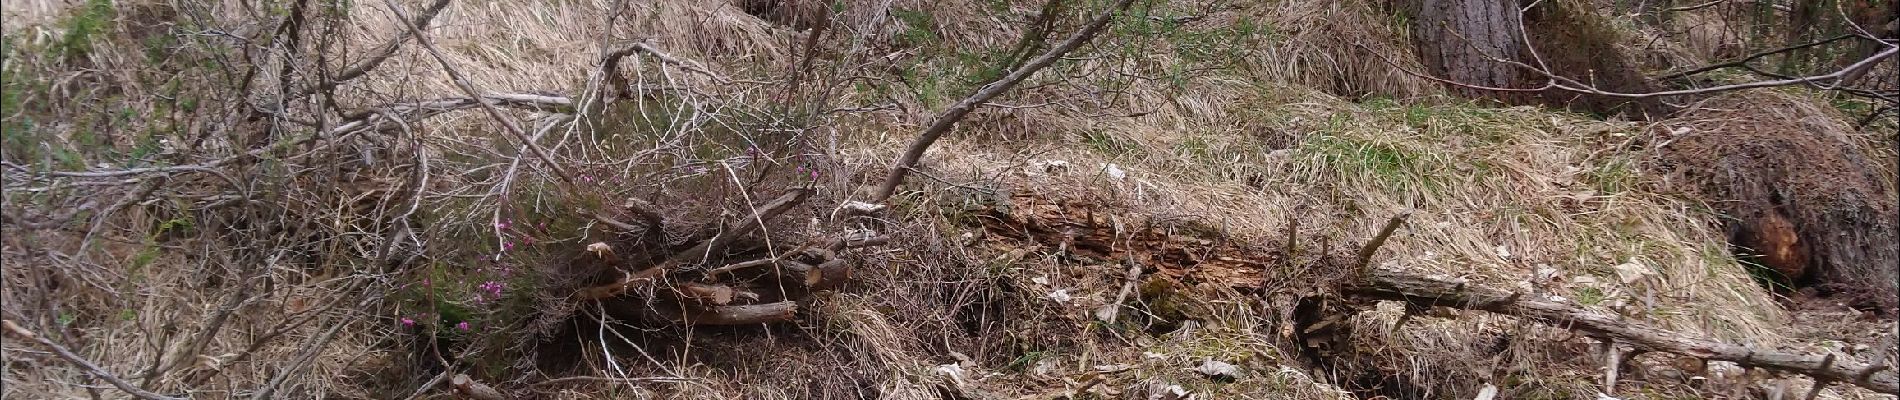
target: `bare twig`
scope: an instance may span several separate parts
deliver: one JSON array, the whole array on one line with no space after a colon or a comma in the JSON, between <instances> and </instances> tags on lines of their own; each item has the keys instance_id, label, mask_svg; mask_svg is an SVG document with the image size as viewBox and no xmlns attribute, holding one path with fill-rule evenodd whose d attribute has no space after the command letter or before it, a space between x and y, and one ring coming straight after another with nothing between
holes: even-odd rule
<instances>
[{"instance_id":1,"label":"bare twig","mask_svg":"<svg viewBox=\"0 0 1900 400\"><path fill-rule=\"evenodd\" d=\"M647 43L635 43L608 53L602 57L603 67L610 74L617 70L618 60L635 53L645 53L667 64L678 66L688 71L701 74L711 78L719 84L730 84L735 82L710 70L700 63L678 58L656 48Z\"/></svg>"},{"instance_id":2,"label":"bare twig","mask_svg":"<svg viewBox=\"0 0 1900 400\"><path fill-rule=\"evenodd\" d=\"M527 147L534 156L542 161L564 183L571 187L575 185L572 175L550 155L530 138L526 132L511 118L504 114L486 97L482 95L464 75L460 73L441 51L435 46L431 38L421 30L421 27L413 23L405 11L391 0L384 0L385 4L405 22L405 26L411 31L418 41L440 64L458 89L473 100L492 118L502 125L506 131Z\"/></svg>"},{"instance_id":3,"label":"bare twig","mask_svg":"<svg viewBox=\"0 0 1900 400\"><path fill-rule=\"evenodd\" d=\"M925 131L919 134L906 148L903 154L893 164L885 180L872 197L871 203L885 203L911 170L920 160L925 151L978 106L1007 91L1038 71L1048 66L1096 36L1113 20L1115 15L1130 6L1134 0L1119 0L1062 43L1026 63L1003 77L984 85L970 96L956 103L937 116Z\"/></svg>"},{"instance_id":4,"label":"bare twig","mask_svg":"<svg viewBox=\"0 0 1900 400\"><path fill-rule=\"evenodd\" d=\"M167 396L147 391L121 379L74 353L69 349L22 327L12 320L0 320L6 332L22 339L31 340L51 349L60 357L84 369L90 374L137 398L148 400L181 400L185 398Z\"/></svg>"},{"instance_id":5,"label":"bare twig","mask_svg":"<svg viewBox=\"0 0 1900 400\"><path fill-rule=\"evenodd\" d=\"M274 393L284 382L310 364L317 354L345 327L351 325L350 321L335 321L330 328L321 335L311 339L310 343L307 343L302 352L298 357L285 364L279 372L250 398L253 400L260 400L272 398Z\"/></svg>"},{"instance_id":6,"label":"bare twig","mask_svg":"<svg viewBox=\"0 0 1900 400\"><path fill-rule=\"evenodd\" d=\"M1662 75L1651 79L1660 81L1679 78L1725 68L1742 66L1756 59L1776 54L1824 45L1842 40L1857 37L1853 34L1844 34L1837 36L1812 42L1788 46L1776 49L1762 51L1733 60L1716 63L1690 70Z\"/></svg>"},{"instance_id":7,"label":"bare twig","mask_svg":"<svg viewBox=\"0 0 1900 400\"><path fill-rule=\"evenodd\" d=\"M403 43L409 40L414 34L410 31L406 30L399 33L397 37L392 39L372 52L368 57L346 68L331 78L324 85L308 87L302 94L308 94L335 87L337 85L362 76L393 56ZM436 0L415 17L411 24L415 26L428 26L433 18L446 8L451 0Z\"/></svg>"},{"instance_id":8,"label":"bare twig","mask_svg":"<svg viewBox=\"0 0 1900 400\"><path fill-rule=\"evenodd\" d=\"M1125 272L1123 284L1112 302L1103 306L1095 311L1094 316L1103 322L1111 324L1115 322L1123 303L1133 291L1142 272L1140 264L1134 262L1132 254L1126 262L1129 268Z\"/></svg>"}]
</instances>

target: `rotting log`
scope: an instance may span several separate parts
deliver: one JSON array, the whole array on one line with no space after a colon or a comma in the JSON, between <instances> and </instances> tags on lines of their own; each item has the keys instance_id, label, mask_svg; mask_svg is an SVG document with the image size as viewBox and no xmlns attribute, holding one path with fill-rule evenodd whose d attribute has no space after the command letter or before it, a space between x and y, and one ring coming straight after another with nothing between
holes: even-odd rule
<instances>
[{"instance_id":1,"label":"rotting log","mask_svg":"<svg viewBox=\"0 0 1900 400\"><path fill-rule=\"evenodd\" d=\"M1531 319L1598 338L1632 345L1643 351L1660 351L1704 359L1733 362L1744 367L1762 368L1810 376L1818 382L1851 384L1886 394L1900 394L1900 378L1891 367L1882 363L1868 364L1838 359L1830 356L1760 349L1691 336L1651 326L1642 322L1586 310L1572 304L1489 288L1472 286L1461 280L1442 279L1388 270L1375 270L1362 282L1345 285L1339 293L1357 299L1401 301L1411 306L1428 307L1436 306L1485 311Z\"/></svg>"}]
</instances>

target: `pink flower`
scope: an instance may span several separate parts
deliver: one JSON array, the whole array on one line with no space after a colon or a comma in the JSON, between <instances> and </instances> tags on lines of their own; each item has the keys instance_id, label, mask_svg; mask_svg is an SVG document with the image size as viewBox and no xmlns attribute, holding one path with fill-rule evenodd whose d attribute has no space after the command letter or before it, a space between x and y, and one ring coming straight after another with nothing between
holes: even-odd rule
<instances>
[{"instance_id":1,"label":"pink flower","mask_svg":"<svg viewBox=\"0 0 1900 400\"><path fill-rule=\"evenodd\" d=\"M470 324L465 321L457 323L456 328L462 331L470 331Z\"/></svg>"},{"instance_id":2,"label":"pink flower","mask_svg":"<svg viewBox=\"0 0 1900 400\"><path fill-rule=\"evenodd\" d=\"M404 317L399 320L401 324L406 327L413 327L416 321L408 317Z\"/></svg>"},{"instance_id":3,"label":"pink flower","mask_svg":"<svg viewBox=\"0 0 1900 400\"><path fill-rule=\"evenodd\" d=\"M507 230L511 225L511 221L504 220L496 223L495 225L498 230Z\"/></svg>"},{"instance_id":4,"label":"pink flower","mask_svg":"<svg viewBox=\"0 0 1900 400\"><path fill-rule=\"evenodd\" d=\"M496 298L500 298L505 285L502 282L494 281L487 281L478 286L479 289Z\"/></svg>"}]
</instances>

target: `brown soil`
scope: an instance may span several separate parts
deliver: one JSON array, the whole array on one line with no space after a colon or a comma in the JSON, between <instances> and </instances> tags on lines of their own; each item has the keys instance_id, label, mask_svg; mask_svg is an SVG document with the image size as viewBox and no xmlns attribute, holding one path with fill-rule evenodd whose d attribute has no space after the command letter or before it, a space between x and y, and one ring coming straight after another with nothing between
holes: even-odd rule
<instances>
[{"instance_id":1,"label":"brown soil","mask_svg":"<svg viewBox=\"0 0 1900 400\"><path fill-rule=\"evenodd\" d=\"M1760 272L1780 289L1813 287L1824 295L1834 295L1850 305L1894 316L1896 309L1896 262L1900 262L1900 243L1896 243L1896 192L1890 180L1895 167L1892 159L1878 156L1837 117L1805 100L1771 92L1726 95L1703 102L1677 117L1657 125L1656 165L1673 181L1686 183L1724 219L1727 233L1739 258L1767 267Z\"/></svg>"}]
</instances>

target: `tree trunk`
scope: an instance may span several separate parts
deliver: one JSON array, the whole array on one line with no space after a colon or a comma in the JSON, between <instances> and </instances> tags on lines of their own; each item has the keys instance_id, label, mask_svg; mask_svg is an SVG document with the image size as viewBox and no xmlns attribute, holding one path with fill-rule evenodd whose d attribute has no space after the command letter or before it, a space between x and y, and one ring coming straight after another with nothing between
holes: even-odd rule
<instances>
[{"instance_id":1,"label":"tree trunk","mask_svg":"<svg viewBox=\"0 0 1900 400\"><path fill-rule=\"evenodd\" d=\"M1519 26L1521 22L1516 0L1421 0L1417 8L1412 31L1418 52L1432 75L1470 85L1505 88L1520 87L1526 82L1524 74L1515 67L1495 60L1516 60L1524 42ZM1451 87L1452 92L1471 98L1492 98L1514 104L1528 100L1524 95L1457 87Z\"/></svg>"},{"instance_id":2,"label":"tree trunk","mask_svg":"<svg viewBox=\"0 0 1900 400\"><path fill-rule=\"evenodd\" d=\"M1562 2L1538 2L1525 14L1516 0L1414 0L1413 36L1420 58L1434 76L1462 85L1448 85L1452 92L1467 98L1493 99L1509 105L1538 104L1607 116L1623 112L1638 118L1659 118L1674 111L1657 99L1629 99L1554 89L1537 92L1478 89L1469 86L1509 89L1535 89L1559 76L1571 86L1587 86L1610 92L1639 93L1656 91L1657 87L1640 73L1640 64L1634 56L1615 45L1623 39L1604 17L1581 5ZM1667 4L1657 0L1649 0L1656 4Z\"/></svg>"}]
</instances>

